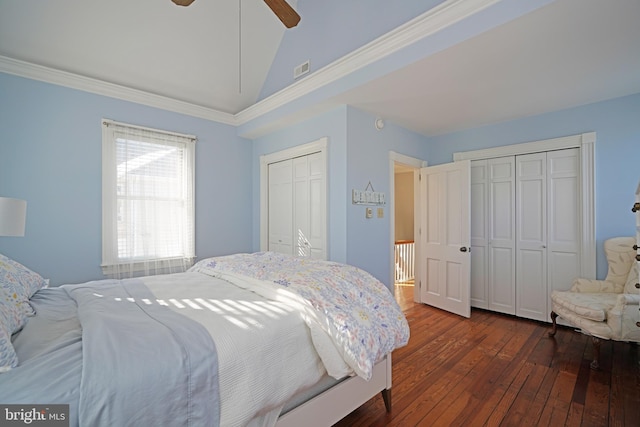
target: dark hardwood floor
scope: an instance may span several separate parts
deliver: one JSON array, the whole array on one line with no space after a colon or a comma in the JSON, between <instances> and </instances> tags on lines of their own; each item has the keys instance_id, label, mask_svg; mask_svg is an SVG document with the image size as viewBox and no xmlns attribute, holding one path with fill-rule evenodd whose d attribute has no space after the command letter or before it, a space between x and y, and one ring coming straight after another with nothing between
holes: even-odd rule
<instances>
[{"instance_id":1,"label":"dark hardwood floor","mask_svg":"<svg viewBox=\"0 0 640 427\"><path fill-rule=\"evenodd\" d=\"M589 338L569 328L560 327L554 339L548 336L549 324L474 309L469 320L425 305L413 303L413 289L408 286L397 286L397 299L408 319L411 330L410 344L393 352L392 413L386 413L381 396L377 396L339 422L337 426L573 426L640 426L640 347L630 343L603 341L601 349L600 370L590 370L592 346Z\"/></svg>"}]
</instances>

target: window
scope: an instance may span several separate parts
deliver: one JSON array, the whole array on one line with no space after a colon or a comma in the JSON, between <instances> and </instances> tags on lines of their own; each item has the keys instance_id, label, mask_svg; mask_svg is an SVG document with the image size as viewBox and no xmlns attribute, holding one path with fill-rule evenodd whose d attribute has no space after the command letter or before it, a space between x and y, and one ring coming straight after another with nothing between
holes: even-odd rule
<instances>
[{"instance_id":1,"label":"window","mask_svg":"<svg viewBox=\"0 0 640 427\"><path fill-rule=\"evenodd\" d=\"M104 274L110 277L120 278L183 271L192 265L195 257L194 216L194 165L195 137L128 125L103 119L102 129L103 133L103 231L102 266Z\"/></svg>"}]
</instances>

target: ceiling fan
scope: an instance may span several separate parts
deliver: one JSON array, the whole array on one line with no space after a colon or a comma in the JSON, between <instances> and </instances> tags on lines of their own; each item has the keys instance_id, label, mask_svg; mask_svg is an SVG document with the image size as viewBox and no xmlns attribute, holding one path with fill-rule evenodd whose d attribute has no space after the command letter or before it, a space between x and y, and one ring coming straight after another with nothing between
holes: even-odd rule
<instances>
[{"instance_id":1,"label":"ceiling fan","mask_svg":"<svg viewBox=\"0 0 640 427\"><path fill-rule=\"evenodd\" d=\"M285 0L264 0L265 2L286 27L289 28L295 27L301 19L299 15ZM184 6L188 6L196 0L173 0L171 1L177 5Z\"/></svg>"}]
</instances>

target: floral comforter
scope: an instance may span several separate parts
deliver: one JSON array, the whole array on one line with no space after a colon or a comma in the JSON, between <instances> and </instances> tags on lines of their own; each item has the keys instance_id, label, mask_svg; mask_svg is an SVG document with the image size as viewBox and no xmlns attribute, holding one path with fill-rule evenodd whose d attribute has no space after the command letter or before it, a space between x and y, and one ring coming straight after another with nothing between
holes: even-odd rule
<instances>
[{"instance_id":1,"label":"floral comforter","mask_svg":"<svg viewBox=\"0 0 640 427\"><path fill-rule=\"evenodd\" d=\"M340 263L297 257L271 252L260 252L251 254L239 254L205 259L193 266L190 271L194 271L228 280L269 298L288 302L299 310L310 329L314 344L330 375L337 378L354 373L367 380L371 378L374 364L391 351L407 344L409 337L409 328L405 317L388 289L370 274L358 268ZM338 353L351 371L343 372L329 361L331 351ZM326 348L329 341L333 349Z\"/></svg>"}]
</instances>

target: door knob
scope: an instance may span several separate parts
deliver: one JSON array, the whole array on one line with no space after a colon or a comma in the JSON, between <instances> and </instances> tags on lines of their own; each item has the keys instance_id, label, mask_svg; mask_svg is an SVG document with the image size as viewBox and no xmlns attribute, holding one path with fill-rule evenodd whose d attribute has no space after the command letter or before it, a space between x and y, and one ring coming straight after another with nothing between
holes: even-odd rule
<instances>
[{"instance_id":1,"label":"door knob","mask_svg":"<svg viewBox=\"0 0 640 427\"><path fill-rule=\"evenodd\" d=\"M635 202L631 210L635 213L636 211L640 210L640 202Z\"/></svg>"},{"instance_id":2,"label":"door knob","mask_svg":"<svg viewBox=\"0 0 640 427\"><path fill-rule=\"evenodd\" d=\"M635 244L633 245L633 249L637 251L638 250L638 246L639 245Z\"/></svg>"},{"instance_id":3,"label":"door knob","mask_svg":"<svg viewBox=\"0 0 640 427\"><path fill-rule=\"evenodd\" d=\"M467 252L467 248L465 247L461 247L460 250L462 252Z\"/></svg>"}]
</instances>

